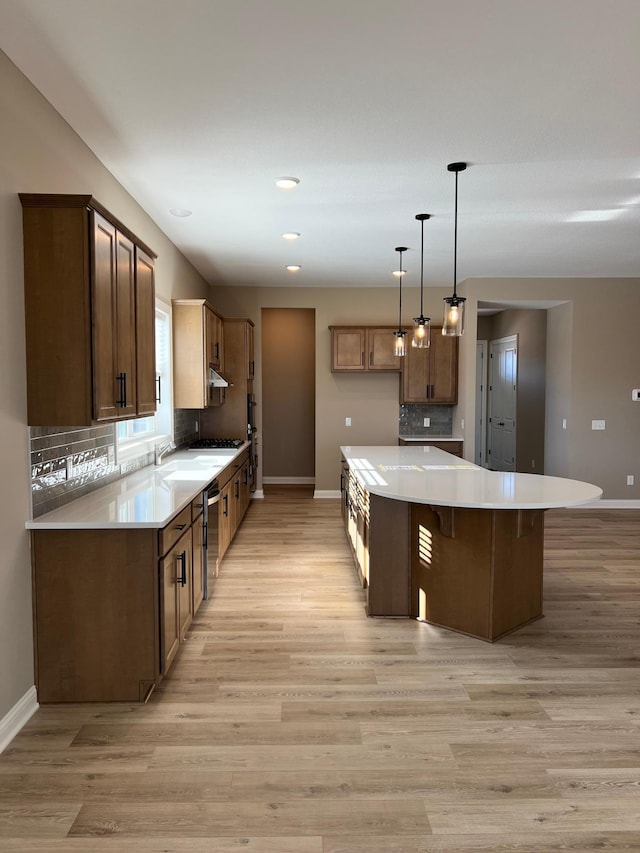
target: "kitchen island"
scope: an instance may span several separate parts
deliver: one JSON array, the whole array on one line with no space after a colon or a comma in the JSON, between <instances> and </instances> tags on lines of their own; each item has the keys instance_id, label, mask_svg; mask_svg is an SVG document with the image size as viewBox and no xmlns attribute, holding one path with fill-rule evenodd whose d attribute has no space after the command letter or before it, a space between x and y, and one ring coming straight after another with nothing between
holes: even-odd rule
<instances>
[{"instance_id":1,"label":"kitchen island","mask_svg":"<svg viewBox=\"0 0 640 853\"><path fill-rule=\"evenodd\" d=\"M412 617L491 642L542 616L544 512L548 508L577 506L599 499L603 491L596 486L578 481L541 475L489 471L434 447L342 446L342 517L367 596L367 611L370 616Z\"/></svg>"}]
</instances>

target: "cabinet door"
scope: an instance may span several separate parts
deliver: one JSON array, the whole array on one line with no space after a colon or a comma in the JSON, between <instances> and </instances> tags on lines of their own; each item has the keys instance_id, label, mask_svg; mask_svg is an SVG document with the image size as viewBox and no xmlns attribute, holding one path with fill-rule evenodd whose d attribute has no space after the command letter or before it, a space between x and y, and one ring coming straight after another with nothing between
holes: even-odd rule
<instances>
[{"instance_id":1,"label":"cabinet door","mask_svg":"<svg viewBox=\"0 0 640 853\"><path fill-rule=\"evenodd\" d=\"M407 346L406 355L403 359L400 403L418 403L429 402L429 387L431 379L430 370L430 349L420 349Z\"/></svg>"},{"instance_id":2,"label":"cabinet door","mask_svg":"<svg viewBox=\"0 0 640 853\"><path fill-rule=\"evenodd\" d=\"M394 355L395 338L394 333L395 329L390 328L367 328L368 370L373 371L399 371L401 368L401 359Z\"/></svg>"},{"instance_id":3,"label":"cabinet door","mask_svg":"<svg viewBox=\"0 0 640 853\"><path fill-rule=\"evenodd\" d=\"M178 552L176 562L176 582L178 594L179 620L179 637L182 642L191 623L193 612L192 583L193 569L192 565L193 547L192 529L187 532L178 543Z\"/></svg>"},{"instance_id":4,"label":"cabinet door","mask_svg":"<svg viewBox=\"0 0 640 853\"><path fill-rule=\"evenodd\" d=\"M247 339L246 343L247 347L247 365L248 369L247 374L247 379L252 381L255 377L255 361L254 328L251 323L247 323L246 331Z\"/></svg>"},{"instance_id":5,"label":"cabinet door","mask_svg":"<svg viewBox=\"0 0 640 853\"><path fill-rule=\"evenodd\" d=\"M203 565L204 529L204 515L202 513L193 521L193 544L192 567L192 613L195 615L203 599L204 589Z\"/></svg>"},{"instance_id":6,"label":"cabinet door","mask_svg":"<svg viewBox=\"0 0 640 853\"><path fill-rule=\"evenodd\" d=\"M364 328L331 329L332 339L332 359L331 368L332 372L349 371L365 371L366 332Z\"/></svg>"},{"instance_id":7,"label":"cabinet door","mask_svg":"<svg viewBox=\"0 0 640 853\"><path fill-rule=\"evenodd\" d=\"M205 318L205 329L206 341L205 352L207 355L207 362L205 369L210 365L216 367L220 367L221 331L221 319L208 306L204 306Z\"/></svg>"},{"instance_id":8,"label":"cabinet door","mask_svg":"<svg viewBox=\"0 0 640 853\"><path fill-rule=\"evenodd\" d=\"M181 550L178 543L160 562L161 606L161 661L162 673L166 674L178 650L180 638L179 601L177 579L178 565L177 557Z\"/></svg>"},{"instance_id":9,"label":"cabinet door","mask_svg":"<svg viewBox=\"0 0 640 853\"><path fill-rule=\"evenodd\" d=\"M221 560L229 545L232 537L231 528L231 515L233 506L232 502L233 486L233 479L221 489L219 505L218 558Z\"/></svg>"},{"instance_id":10,"label":"cabinet door","mask_svg":"<svg viewBox=\"0 0 640 853\"><path fill-rule=\"evenodd\" d=\"M153 260L140 249L136 247L136 282L135 286L136 304L135 318L136 336L136 376L137 414L141 416L155 413L157 392L155 354L155 285Z\"/></svg>"},{"instance_id":11,"label":"cabinet door","mask_svg":"<svg viewBox=\"0 0 640 853\"><path fill-rule=\"evenodd\" d=\"M136 325L135 284L135 251L133 242L116 230L116 282L117 378L118 396L116 400L119 418L126 416L135 416L137 411L136 368L136 344L135 333Z\"/></svg>"},{"instance_id":12,"label":"cabinet door","mask_svg":"<svg viewBox=\"0 0 640 853\"><path fill-rule=\"evenodd\" d=\"M119 384L117 378L117 335L116 330L117 320L116 297L116 230L114 226L94 211L92 215L93 237L93 251L91 293L93 336L93 413L96 421L115 419L119 413L116 402L118 398ZM73 381L73 377L69 377L68 382Z\"/></svg>"},{"instance_id":13,"label":"cabinet door","mask_svg":"<svg viewBox=\"0 0 640 853\"><path fill-rule=\"evenodd\" d=\"M436 328L431 338L430 353L430 385L429 402L440 404L457 404L458 347L458 337L442 336L440 328Z\"/></svg>"}]
</instances>

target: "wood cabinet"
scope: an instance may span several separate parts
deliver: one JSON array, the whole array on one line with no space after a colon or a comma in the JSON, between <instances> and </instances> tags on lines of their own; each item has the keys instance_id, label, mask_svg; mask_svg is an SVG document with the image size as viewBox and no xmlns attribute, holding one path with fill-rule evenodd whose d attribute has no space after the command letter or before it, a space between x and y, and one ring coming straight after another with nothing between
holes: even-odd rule
<instances>
[{"instance_id":1,"label":"wood cabinet","mask_svg":"<svg viewBox=\"0 0 640 853\"><path fill-rule=\"evenodd\" d=\"M209 381L209 371L211 367L218 372L224 370L225 358L223 343L223 320L206 300L198 299L172 300L173 350L173 380L174 404L176 408L199 409L220 405L225 399L224 389L214 388Z\"/></svg>"},{"instance_id":2,"label":"wood cabinet","mask_svg":"<svg viewBox=\"0 0 640 853\"><path fill-rule=\"evenodd\" d=\"M461 457L463 456L463 441L439 441L436 439L426 439L418 441L413 440L409 441L400 438L398 442L399 446L407 446L418 447L420 446L435 447L456 456Z\"/></svg>"},{"instance_id":3,"label":"wood cabinet","mask_svg":"<svg viewBox=\"0 0 640 853\"><path fill-rule=\"evenodd\" d=\"M331 326L331 372L361 372L400 371L402 360L394 355L395 331L392 327L375 326L359 327Z\"/></svg>"},{"instance_id":4,"label":"wood cabinet","mask_svg":"<svg viewBox=\"0 0 640 853\"><path fill-rule=\"evenodd\" d=\"M154 305L154 253L90 195L48 195L20 194L23 210L28 419L29 425L89 425L95 422L124 419L155 412L155 354L154 343L155 307L151 313L148 305Z\"/></svg>"},{"instance_id":5,"label":"wood cabinet","mask_svg":"<svg viewBox=\"0 0 640 853\"><path fill-rule=\"evenodd\" d=\"M218 507L219 516L218 535L218 566L223 557L231 543L243 519L251 500L251 460L248 448L219 476L220 496Z\"/></svg>"},{"instance_id":6,"label":"wood cabinet","mask_svg":"<svg viewBox=\"0 0 640 853\"><path fill-rule=\"evenodd\" d=\"M164 528L32 530L32 556L36 682L39 703L69 702L144 701L168 671L202 598L202 498L198 498L176 515Z\"/></svg>"},{"instance_id":7,"label":"wood cabinet","mask_svg":"<svg viewBox=\"0 0 640 853\"><path fill-rule=\"evenodd\" d=\"M441 335L441 327L432 327L430 348L420 349L408 346L406 355L402 360L402 373L400 389L400 403L457 404L458 350L458 338Z\"/></svg>"}]
</instances>

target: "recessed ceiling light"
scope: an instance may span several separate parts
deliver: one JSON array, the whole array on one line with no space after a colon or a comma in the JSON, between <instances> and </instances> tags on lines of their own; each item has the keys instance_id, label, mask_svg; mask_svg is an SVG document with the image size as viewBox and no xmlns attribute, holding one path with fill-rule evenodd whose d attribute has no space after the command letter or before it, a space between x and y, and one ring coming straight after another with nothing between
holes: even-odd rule
<instances>
[{"instance_id":1,"label":"recessed ceiling light","mask_svg":"<svg viewBox=\"0 0 640 853\"><path fill-rule=\"evenodd\" d=\"M300 179L293 177L289 176L286 176L276 179L276 186L281 189L291 189L296 187L300 183Z\"/></svg>"},{"instance_id":2,"label":"recessed ceiling light","mask_svg":"<svg viewBox=\"0 0 640 853\"><path fill-rule=\"evenodd\" d=\"M301 269L301 265L295 264L291 264L293 265L288 265L286 266L286 270L290 272L296 272L300 270Z\"/></svg>"},{"instance_id":3,"label":"recessed ceiling light","mask_svg":"<svg viewBox=\"0 0 640 853\"><path fill-rule=\"evenodd\" d=\"M299 232L286 232L282 234L282 237L287 240L295 240L299 238L301 236Z\"/></svg>"},{"instance_id":4,"label":"recessed ceiling light","mask_svg":"<svg viewBox=\"0 0 640 853\"><path fill-rule=\"evenodd\" d=\"M566 222L593 222L610 220L618 217L623 211L620 209L611 209L609 210L590 210L578 211L567 217Z\"/></svg>"},{"instance_id":5,"label":"recessed ceiling light","mask_svg":"<svg viewBox=\"0 0 640 853\"><path fill-rule=\"evenodd\" d=\"M169 210L170 214L176 217L183 218L188 217L192 215L192 211L188 209L174 208Z\"/></svg>"}]
</instances>

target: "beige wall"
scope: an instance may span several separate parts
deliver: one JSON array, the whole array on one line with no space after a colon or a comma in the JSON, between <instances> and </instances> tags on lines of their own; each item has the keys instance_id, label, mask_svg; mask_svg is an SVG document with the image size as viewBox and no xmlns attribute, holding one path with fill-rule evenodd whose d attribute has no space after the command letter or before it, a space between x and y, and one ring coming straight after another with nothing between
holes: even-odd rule
<instances>
[{"instance_id":1,"label":"beige wall","mask_svg":"<svg viewBox=\"0 0 640 853\"><path fill-rule=\"evenodd\" d=\"M263 476L279 478L313 478L315 471L315 310L307 308L263 308L261 313L262 327L262 348L256 355L261 366L262 384L262 431L259 435L261 450Z\"/></svg>"},{"instance_id":2,"label":"beige wall","mask_svg":"<svg viewBox=\"0 0 640 853\"><path fill-rule=\"evenodd\" d=\"M518 337L516 425L516 471L528 473L544 473L545 398L546 348L546 334L547 318L545 310L518 310L508 309L480 319L485 323L478 323L478 338L490 341L514 335ZM479 337L481 329L486 338Z\"/></svg>"},{"instance_id":3,"label":"beige wall","mask_svg":"<svg viewBox=\"0 0 640 853\"><path fill-rule=\"evenodd\" d=\"M0 589L0 721L34 684L29 543L25 525L29 515L29 469L26 400L22 243L22 211L17 192L68 193L91 193L158 253L157 272L157 292L168 299L180 296L206 296L208 286L142 209L103 166L69 126L0 51L0 111L2 126L0 137L0 357L3 368L0 372L0 465L4 482L2 509L0 516Z\"/></svg>"},{"instance_id":4,"label":"beige wall","mask_svg":"<svg viewBox=\"0 0 640 853\"><path fill-rule=\"evenodd\" d=\"M571 313L565 308L554 314L548 337L547 373L553 372L555 381L548 399L549 411L546 429L547 473L593 482L603 488L605 499L640 499L640 403L631 402L631 388L640 387L640 338L636 329L640 308L640 279L469 279L459 289L467 298L468 328L476 328L477 301L531 300L564 301L572 303ZM475 400L475 339L464 335L460 349L460 391L456 423L465 418L465 457L473 459ZM591 419L606 419L606 431L591 431ZM635 474L636 486L626 487L626 474ZM561 420L567 410L568 429L563 432Z\"/></svg>"},{"instance_id":5,"label":"beige wall","mask_svg":"<svg viewBox=\"0 0 640 853\"><path fill-rule=\"evenodd\" d=\"M316 315L316 439L315 465L316 487L317 491L330 491L339 489L340 461L339 446L344 445L397 444L399 413L399 374L335 374L330 372L330 325L396 324L397 320L398 291L396 287L384 288L271 288L249 287L239 288L213 287L211 302L225 316L249 316L256 324L256 352L260 353L262 345L261 308L286 307L314 308ZM440 321L442 300L447 293L443 290L434 288L425 293L425 311ZM403 301L407 308L404 317L406 323L419 306L419 290L407 287ZM262 432L262 365L258 364L255 386L258 414L258 430ZM345 427L345 417L352 417L352 427Z\"/></svg>"}]
</instances>

